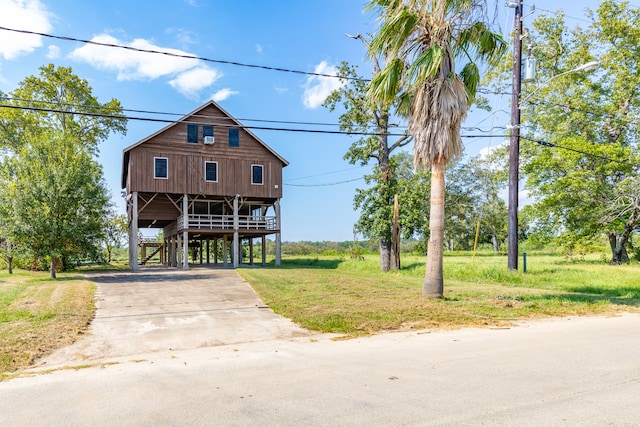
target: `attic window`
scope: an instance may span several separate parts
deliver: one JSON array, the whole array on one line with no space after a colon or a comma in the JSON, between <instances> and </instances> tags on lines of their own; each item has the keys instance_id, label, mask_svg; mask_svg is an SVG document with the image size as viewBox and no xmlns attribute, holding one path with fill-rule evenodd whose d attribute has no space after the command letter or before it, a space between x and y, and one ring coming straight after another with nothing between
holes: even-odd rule
<instances>
[{"instance_id":1,"label":"attic window","mask_svg":"<svg viewBox=\"0 0 640 427\"><path fill-rule=\"evenodd\" d=\"M203 125L202 130L203 141L206 141L207 138L205 137L213 137L214 135L214 127L211 125Z\"/></svg>"},{"instance_id":2,"label":"attic window","mask_svg":"<svg viewBox=\"0 0 640 427\"><path fill-rule=\"evenodd\" d=\"M187 142L190 143L198 143L198 125L196 124L187 124Z\"/></svg>"},{"instance_id":3,"label":"attic window","mask_svg":"<svg viewBox=\"0 0 640 427\"><path fill-rule=\"evenodd\" d=\"M229 147L239 147L239 130L236 128L229 128L229 138L228 143Z\"/></svg>"},{"instance_id":4,"label":"attic window","mask_svg":"<svg viewBox=\"0 0 640 427\"><path fill-rule=\"evenodd\" d=\"M154 178L159 179L168 179L168 158L164 157L154 157Z\"/></svg>"}]
</instances>

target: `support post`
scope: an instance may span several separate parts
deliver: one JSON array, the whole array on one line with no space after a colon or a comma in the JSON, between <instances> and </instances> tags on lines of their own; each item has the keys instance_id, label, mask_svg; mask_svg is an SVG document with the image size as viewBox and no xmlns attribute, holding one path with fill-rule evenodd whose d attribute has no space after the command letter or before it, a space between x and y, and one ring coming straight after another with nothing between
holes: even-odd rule
<instances>
[{"instance_id":1,"label":"support post","mask_svg":"<svg viewBox=\"0 0 640 427\"><path fill-rule=\"evenodd\" d=\"M239 239L239 224L238 201L239 195L236 195L233 202L233 225L234 229L233 240L233 267L236 268L239 266L240 257L239 256L240 251L239 244L240 246Z\"/></svg>"},{"instance_id":2,"label":"support post","mask_svg":"<svg viewBox=\"0 0 640 427\"><path fill-rule=\"evenodd\" d=\"M218 237L214 238L214 264L217 265L218 263Z\"/></svg>"},{"instance_id":3,"label":"support post","mask_svg":"<svg viewBox=\"0 0 640 427\"><path fill-rule=\"evenodd\" d=\"M183 269L189 269L188 236L188 227L189 223L188 214L188 195L184 193L183 198L183 219L184 223L183 240L183 266L182 264Z\"/></svg>"},{"instance_id":4,"label":"support post","mask_svg":"<svg viewBox=\"0 0 640 427\"><path fill-rule=\"evenodd\" d=\"M129 264L133 272L138 270L138 192L131 192L131 217L130 215L131 222L129 228Z\"/></svg>"},{"instance_id":5,"label":"support post","mask_svg":"<svg viewBox=\"0 0 640 427\"><path fill-rule=\"evenodd\" d=\"M280 266L281 264L281 216L280 201L276 200L274 207L275 212L276 228L277 232L275 238L275 266Z\"/></svg>"},{"instance_id":6,"label":"support post","mask_svg":"<svg viewBox=\"0 0 640 427\"><path fill-rule=\"evenodd\" d=\"M177 236L173 235L171 238L170 248L171 252L170 257L171 257L171 261L170 263L171 267L177 267Z\"/></svg>"},{"instance_id":7,"label":"support post","mask_svg":"<svg viewBox=\"0 0 640 427\"><path fill-rule=\"evenodd\" d=\"M254 264L254 255L253 246L254 240L255 239L251 238L249 240L249 262L252 267Z\"/></svg>"},{"instance_id":8,"label":"support post","mask_svg":"<svg viewBox=\"0 0 640 427\"><path fill-rule=\"evenodd\" d=\"M511 133L510 138L509 161L508 200L508 270L518 270L518 204L519 182L519 150L521 117L520 116L521 72L522 46L522 22L523 10L522 0L517 0L516 5L514 23L515 30L514 35L513 73L512 92Z\"/></svg>"},{"instance_id":9,"label":"support post","mask_svg":"<svg viewBox=\"0 0 640 427\"><path fill-rule=\"evenodd\" d=\"M261 240L262 246L262 267L266 267L266 256L267 246L266 237L267 236L263 235Z\"/></svg>"},{"instance_id":10,"label":"support post","mask_svg":"<svg viewBox=\"0 0 640 427\"><path fill-rule=\"evenodd\" d=\"M227 240L228 238L226 234L223 237L222 256L223 254L223 266L226 267L227 267L228 263L228 247Z\"/></svg>"},{"instance_id":11,"label":"support post","mask_svg":"<svg viewBox=\"0 0 640 427\"><path fill-rule=\"evenodd\" d=\"M141 244L141 256L140 254L141 261L144 265L147 254L146 252L147 246L146 248L146 243L143 241Z\"/></svg>"}]
</instances>

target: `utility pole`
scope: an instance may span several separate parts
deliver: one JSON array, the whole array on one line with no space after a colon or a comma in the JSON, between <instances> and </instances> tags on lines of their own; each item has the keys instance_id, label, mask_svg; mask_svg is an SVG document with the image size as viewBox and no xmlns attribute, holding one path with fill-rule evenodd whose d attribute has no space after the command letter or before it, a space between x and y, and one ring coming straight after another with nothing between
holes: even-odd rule
<instances>
[{"instance_id":1,"label":"utility pole","mask_svg":"<svg viewBox=\"0 0 640 427\"><path fill-rule=\"evenodd\" d=\"M522 0L518 0L514 2L508 2L508 7L515 7L514 29L515 27L514 42L513 69L511 128L509 158L509 179L508 184L509 188L508 207L508 266L509 270L518 270L518 204L519 182L519 159L520 125L521 118L520 113L521 75L522 51L523 6Z\"/></svg>"}]
</instances>

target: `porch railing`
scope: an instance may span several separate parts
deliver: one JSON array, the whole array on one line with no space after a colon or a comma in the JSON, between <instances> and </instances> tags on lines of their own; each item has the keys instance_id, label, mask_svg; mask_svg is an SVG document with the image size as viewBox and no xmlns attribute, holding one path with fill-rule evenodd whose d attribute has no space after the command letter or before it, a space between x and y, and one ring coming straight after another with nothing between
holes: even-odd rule
<instances>
[{"instance_id":1,"label":"porch railing","mask_svg":"<svg viewBox=\"0 0 640 427\"><path fill-rule=\"evenodd\" d=\"M234 219L233 215L202 215L188 214L188 229L234 229ZM276 230L276 216L246 216L240 215L238 218L238 226L239 230L261 230L272 231ZM178 231L184 230L184 216L180 216L177 221L177 227Z\"/></svg>"}]
</instances>

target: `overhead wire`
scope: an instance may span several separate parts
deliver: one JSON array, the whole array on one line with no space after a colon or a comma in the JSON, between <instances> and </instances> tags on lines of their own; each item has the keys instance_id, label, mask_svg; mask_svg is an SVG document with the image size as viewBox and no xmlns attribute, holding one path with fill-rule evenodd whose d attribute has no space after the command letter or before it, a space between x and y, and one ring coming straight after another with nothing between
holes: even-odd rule
<instances>
[{"instance_id":1,"label":"overhead wire","mask_svg":"<svg viewBox=\"0 0 640 427\"><path fill-rule=\"evenodd\" d=\"M179 121L144 117L137 117L98 113L72 111L55 109L9 105L0 104L0 108L6 108L21 109L33 111L46 112L109 118L117 119L136 120L169 123L179 123L183 121ZM297 129L239 125L221 125L225 127L238 127L246 129L254 129L278 131L318 133L324 134L371 135L403 136L405 134L395 134L389 133L385 134L375 133L325 130L317 129ZM609 158L595 154L566 147L546 141L529 138L521 135L521 138L529 140L548 147L554 147L564 149L607 160L634 166L640 166L640 164L635 164L615 159ZM486 138L507 137L507 134L494 134L484 135L469 134L460 136L464 138ZM193 124L198 122L189 122Z\"/></svg>"},{"instance_id":2,"label":"overhead wire","mask_svg":"<svg viewBox=\"0 0 640 427\"><path fill-rule=\"evenodd\" d=\"M291 73L310 76L336 78L358 81L369 81L369 79L332 74L312 72L253 64L243 63L235 61L213 59L190 54L183 54L151 49L146 49L110 43L106 43L66 36L59 36L42 32L16 29L0 26L0 30L40 36L60 40L77 42L104 47L115 48L144 53L150 53L186 59L194 59L213 63ZM49 108L16 106L14 105L0 104L1 108L17 108L35 111L70 114L79 114L89 116L166 123L177 123L182 120L171 120L147 117L126 116L111 114L71 111ZM336 131L316 129L297 129L273 127L240 125L247 129L334 134L357 135L383 135L379 133L368 132ZM564 149L599 158L632 166L638 165L562 146L549 142L521 136L521 138L537 143L544 146ZM300 125L327 126L336 126L336 124L323 123L250 119L238 119L238 120L268 123L278 123ZM156 112L145 110L121 109L120 111L143 114L172 115L179 115L174 113ZM285 184L292 186L325 186L357 181L364 178L360 177L356 179L326 184ZM483 130L476 126L462 128L468 130L476 130L482 132L490 132L496 129L505 129L500 127L493 126L488 130ZM466 138L504 137L507 135L461 135ZM485 93L493 93L497 95L511 95L507 92L492 92L484 89ZM212 119L217 117L201 115L194 115L198 118ZM388 136L403 136L404 134L387 133ZM588 22L592 22L584 19L568 16L567 17ZM544 9L538 9L547 12L556 14L558 13ZM226 125L231 128L238 126Z\"/></svg>"},{"instance_id":3,"label":"overhead wire","mask_svg":"<svg viewBox=\"0 0 640 427\"><path fill-rule=\"evenodd\" d=\"M205 62L251 68L290 73L309 76L336 78L347 80L360 81L369 81L369 79L333 74L306 71L255 64L251 64L228 60L223 60L215 59L189 54L183 54L159 50L139 48L135 47L112 43L107 43L67 36L59 36L42 32L11 28L0 26L0 30L31 35L36 35L59 40L77 42L98 46L121 49L137 52L157 54L184 59L199 60Z\"/></svg>"},{"instance_id":4,"label":"overhead wire","mask_svg":"<svg viewBox=\"0 0 640 427\"><path fill-rule=\"evenodd\" d=\"M367 166L361 166L359 167L354 167L333 171L327 172L311 175L295 178L289 179L286 181L288 182L300 180L317 177L322 176L331 175L329 174L339 173L347 171L359 170Z\"/></svg>"},{"instance_id":5,"label":"overhead wire","mask_svg":"<svg viewBox=\"0 0 640 427\"><path fill-rule=\"evenodd\" d=\"M24 99L12 97L0 96L0 100L23 102L31 104L46 104L58 106L62 106L72 108L87 108L94 109L98 111L119 111L144 114L174 116L182 118L186 115L182 113L166 112L147 110L120 108L111 108L102 106L96 107L70 103L64 103L49 101ZM289 124L319 126L340 126L336 123L312 122L277 120L260 119L246 118L240 118L234 117L235 120L242 121ZM223 120L229 118L226 116L215 116L203 114L193 114L188 117L207 119L219 119ZM398 129L406 128L406 126L397 126Z\"/></svg>"},{"instance_id":6,"label":"overhead wire","mask_svg":"<svg viewBox=\"0 0 640 427\"><path fill-rule=\"evenodd\" d=\"M364 179L364 177L358 177L358 178L347 180L336 182L329 183L315 184L291 184L283 181L283 185L291 186L296 187L318 187L333 186L352 182L359 181Z\"/></svg>"},{"instance_id":7,"label":"overhead wire","mask_svg":"<svg viewBox=\"0 0 640 427\"><path fill-rule=\"evenodd\" d=\"M130 116L114 114L72 111L52 108L36 107L28 107L16 105L4 104L0 104L0 108L18 109L38 112L68 114L116 119L120 119L141 121L162 123L169 124L184 123L184 120L176 120L148 117ZM357 131L348 131L313 129L290 128L232 124L219 123L214 125L221 127L234 128L240 128L254 130L260 130L279 131L343 135L377 136L380 135L403 137L405 133L385 133ZM191 121L188 123L201 124L213 124L210 122L203 122Z\"/></svg>"}]
</instances>

